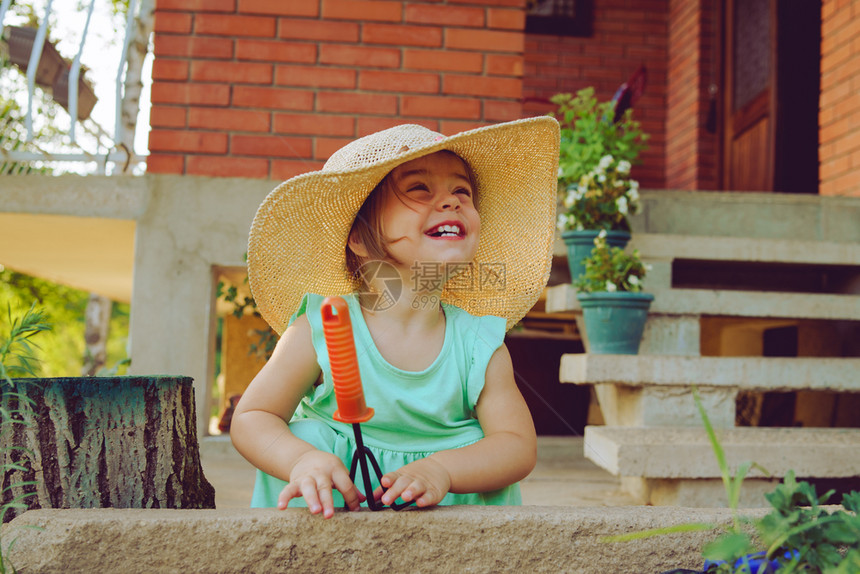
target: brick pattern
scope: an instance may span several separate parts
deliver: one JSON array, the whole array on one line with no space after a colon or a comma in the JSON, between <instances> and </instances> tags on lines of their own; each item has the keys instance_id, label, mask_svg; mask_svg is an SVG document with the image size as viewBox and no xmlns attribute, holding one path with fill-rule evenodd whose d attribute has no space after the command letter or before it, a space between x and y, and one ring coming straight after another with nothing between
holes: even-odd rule
<instances>
[{"instance_id":1,"label":"brick pattern","mask_svg":"<svg viewBox=\"0 0 860 574\"><path fill-rule=\"evenodd\" d=\"M535 115L552 111L548 98L559 92L573 93L582 88L593 86L600 101L610 99L621 84L625 81L643 64L647 67L648 81L644 94L635 105L634 116L651 136L649 147L641 156L642 164L634 167L633 174L645 188L664 188L666 184L667 144L666 139L669 55L669 3L662 0L601 0L593 5L593 34L588 37L573 37L526 34L524 79L523 83L524 101L523 110L525 115Z\"/></svg>"},{"instance_id":2,"label":"brick pattern","mask_svg":"<svg viewBox=\"0 0 860 574\"><path fill-rule=\"evenodd\" d=\"M720 84L717 55L714 51L719 50L717 0L671 0L669 7L669 57L667 95L666 156L672 160L666 163L666 187L673 189L702 190L718 190L718 154L719 140L717 134L708 132L705 127L710 105L709 86Z\"/></svg>"},{"instance_id":3,"label":"brick pattern","mask_svg":"<svg viewBox=\"0 0 860 574\"><path fill-rule=\"evenodd\" d=\"M860 197L860 96L860 17L860 0L823 0L822 7L821 85L819 121L820 194Z\"/></svg>"},{"instance_id":4,"label":"brick pattern","mask_svg":"<svg viewBox=\"0 0 860 574\"><path fill-rule=\"evenodd\" d=\"M319 168L332 152L357 137L401 123L414 122L447 133L522 117L524 58L524 0L458 0L450 3L383 0L156 0L155 55L152 96L149 172L282 179Z\"/></svg>"}]
</instances>

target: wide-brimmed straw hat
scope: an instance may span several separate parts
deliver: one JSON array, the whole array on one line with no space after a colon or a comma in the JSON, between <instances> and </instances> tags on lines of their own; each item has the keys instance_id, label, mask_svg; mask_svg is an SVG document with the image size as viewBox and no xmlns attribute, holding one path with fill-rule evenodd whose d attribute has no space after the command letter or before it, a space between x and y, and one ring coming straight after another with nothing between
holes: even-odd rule
<instances>
[{"instance_id":1,"label":"wide-brimmed straw hat","mask_svg":"<svg viewBox=\"0 0 860 574\"><path fill-rule=\"evenodd\" d=\"M349 293L358 286L347 270L345 251L352 223L368 195L392 169L408 161L447 149L467 162L475 176L481 225L479 243L472 267L448 280L441 299L476 315L495 315L505 318L509 329L534 306L549 278L555 229L559 128L555 119L545 116L487 126L447 137L419 125L401 125L363 137L336 151L321 170L302 174L283 182L270 193L258 209L250 231L248 254L249 283L260 314L278 334L283 332L305 293L332 295Z\"/></svg>"}]
</instances>

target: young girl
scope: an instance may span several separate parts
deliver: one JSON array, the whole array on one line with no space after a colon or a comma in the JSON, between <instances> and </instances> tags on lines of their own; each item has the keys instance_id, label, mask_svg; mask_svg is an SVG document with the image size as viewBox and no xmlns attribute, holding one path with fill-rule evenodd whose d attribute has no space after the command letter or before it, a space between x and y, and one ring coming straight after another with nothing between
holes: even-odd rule
<instances>
[{"instance_id":1,"label":"young girl","mask_svg":"<svg viewBox=\"0 0 860 574\"><path fill-rule=\"evenodd\" d=\"M251 506L284 508L305 503L311 512L331 517L336 506L358 509L365 490L359 475L354 485L347 470L355 447L351 425L334 421L335 399L320 311L324 295L343 295L348 304L366 403L376 414L361 426L365 445L371 450L385 473L373 496L387 506L399 499L424 507L439 504L520 504L518 482L534 468L537 442L531 417L517 386L503 335L535 304L549 276L554 235L559 124L548 116L489 126L447 137L416 125L402 125L361 138L338 150L320 170L295 177L278 186L260 206L251 229L248 255L249 283L261 314L281 336L272 356L244 393L232 418L231 437L238 451L259 469Z\"/></svg>"}]
</instances>

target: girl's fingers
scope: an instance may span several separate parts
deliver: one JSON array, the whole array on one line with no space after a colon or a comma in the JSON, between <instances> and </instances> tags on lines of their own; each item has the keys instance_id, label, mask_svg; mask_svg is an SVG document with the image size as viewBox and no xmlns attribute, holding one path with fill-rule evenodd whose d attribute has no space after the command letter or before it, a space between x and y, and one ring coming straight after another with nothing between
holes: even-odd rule
<instances>
[{"instance_id":1,"label":"girl's fingers","mask_svg":"<svg viewBox=\"0 0 860 574\"><path fill-rule=\"evenodd\" d=\"M398 497L403 499L406 502L410 502L425 493L426 488L421 481L405 476L399 476L382 496L381 500L383 504L390 505L394 503Z\"/></svg>"},{"instance_id":2,"label":"girl's fingers","mask_svg":"<svg viewBox=\"0 0 860 574\"><path fill-rule=\"evenodd\" d=\"M333 479L334 487L343 495L344 501L350 510L357 510L363 497L347 474L343 473L335 473L332 478Z\"/></svg>"},{"instance_id":3,"label":"girl's fingers","mask_svg":"<svg viewBox=\"0 0 860 574\"><path fill-rule=\"evenodd\" d=\"M316 480L311 477L307 477L302 480L300 485L301 489L301 494L304 498L307 504L309 511L313 514L317 514L323 510L318 493Z\"/></svg>"},{"instance_id":4,"label":"girl's fingers","mask_svg":"<svg viewBox=\"0 0 860 574\"><path fill-rule=\"evenodd\" d=\"M292 483L290 483L282 490L279 496L278 501L278 508L282 510L287 508L288 504L291 499L301 495L301 494L297 486Z\"/></svg>"},{"instance_id":5,"label":"girl's fingers","mask_svg":"<svg viewBox=\"0 0 860 574\"><path fill-rule=\"evenodd\" d=\"M331 518L334 514L334 504L331 484L322 484L317 486L317 491L322 509L324 518Z\"/></svg>"}]
</instances>

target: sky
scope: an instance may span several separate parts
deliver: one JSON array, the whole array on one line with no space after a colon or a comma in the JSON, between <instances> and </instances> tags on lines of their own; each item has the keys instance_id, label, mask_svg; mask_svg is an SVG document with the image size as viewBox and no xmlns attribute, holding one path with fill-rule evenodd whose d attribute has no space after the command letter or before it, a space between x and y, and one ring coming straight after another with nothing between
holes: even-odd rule
<instances>
[{"instance_id":1,"label":"sky","mask_svg":"<svg viewBox=\"0 0 860 574\"><path fill-rule=\"evenodd\" d=\"M81 60L82 64L87 67L86 77L94 89L98 100L92 112L92 117L108 134L113 134L115 129L116 89L115 85L124 36L125 20L112 15L109 0L96 0ZM61 55L69 61L73 60L79 49L90 0L53 0L51 8L54 17L50 36ZM149 119L152 58L151 53L145 61L143 73L144 86L140 104L141 109L138 119L138 128L135 135L135 153L146 154L149 129ZM44 14L47 0L33 0L38 15ZM10 12L5 17L4 25L17 24L22 21ZM91 145L86 151L96 151Z\"/></svg>"}]
</instances>

